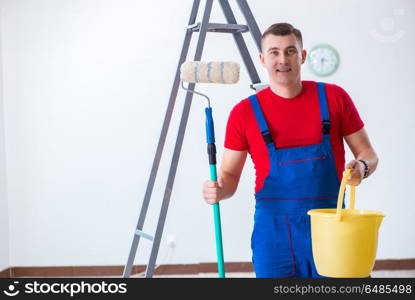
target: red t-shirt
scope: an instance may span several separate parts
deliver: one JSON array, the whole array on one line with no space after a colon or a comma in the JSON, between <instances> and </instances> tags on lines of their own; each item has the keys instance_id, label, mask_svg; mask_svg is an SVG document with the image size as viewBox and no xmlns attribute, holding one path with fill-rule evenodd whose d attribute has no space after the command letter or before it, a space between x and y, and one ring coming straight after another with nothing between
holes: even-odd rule
<instances>
[{"instance_id":1,"label":"red t-shirt","mask_svg":"<svg viewBox=\"0 0 415 300\"><path fill-rule=\"evenodd\" d=\"M260 105L274 141L278 148L285 148L302 146L321 143L322 139L322 124L318 97L317 84L313 81L302 81L302 90L298 96L289 99L278 96L269 87L257 93ZM256 180L255 193L261 189L270 169L270 164L268 152L253 111L248 98L235 105L230 114L227 125L224 146L229 149L240 151L246 150L250 153L256 172ZM330 138L339 180L341 180L345 164L345 155L343 137L351 134L363 128L364 124L350 97L341 87L326 83L326 91L331 123Z\"/></svg>"}]
</instances>

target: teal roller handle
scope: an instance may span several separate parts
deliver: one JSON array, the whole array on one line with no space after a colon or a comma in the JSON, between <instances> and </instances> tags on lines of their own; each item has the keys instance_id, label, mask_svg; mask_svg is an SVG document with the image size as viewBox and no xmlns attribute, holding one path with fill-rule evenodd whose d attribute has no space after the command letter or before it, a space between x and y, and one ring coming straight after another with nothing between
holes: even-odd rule
<instances>
[{"instance_id":1,"label":"teal roller handle","mask_svg":"<svg viewBox=\"0 0 415 300\"><path fill-rule=\"evenodd\" d=\"M220 208L219 203L214 203L213 205L214 217L215 228L216 244L217 253L218 269L218 273L220 278L225 278L225 273L224 260L223 249L222 236L221 225ZM210 165L210 172L211 180L213 181L217 181L216 165Z\"/></svg>"},{"instance_id":2,"label":"teal roller handle","mask_svg":"<svg viewBox=\"0 0 415 300\"><path fill-rule=\"evenodd\" d=\"M206 133L208 146L208 150L210 170L210 181L217 181L216 156L216 152L214 134L214 128L212 114L212 109L209 107L205 109L206 117ZM225 278L225 274L224 259L223 251L222 234L221 227L220 208L219 203L213 204L214 218L215 230L216 244L218 267L218 273L220 278Z\"/></svg>"}]
</instances>

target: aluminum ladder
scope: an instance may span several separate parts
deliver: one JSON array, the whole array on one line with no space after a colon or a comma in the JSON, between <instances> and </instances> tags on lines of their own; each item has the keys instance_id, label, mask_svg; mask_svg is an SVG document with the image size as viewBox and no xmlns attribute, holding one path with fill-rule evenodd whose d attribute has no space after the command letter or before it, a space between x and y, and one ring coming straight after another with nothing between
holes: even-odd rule
<instances>
[{"instance_id":1,"label":"aluminum ladder","mask_svg":"<svg viewBox=\"0 0 415 300\"><path fill-rule=\"evenodd\" d=\"M192 100L193 94L189 92L186 93L185 103L183 109L169 172L156 229L154 236L143 232L143 228L154 185L158 170L178 92L180 81L180 67L186 60L188 53L189 47L193 33L199 32L196 50L193 61L200 61L201 59L207 32L228 33L232 34L252 83L251 88L258 91L265 87L261 82L243 37L241 33L250 32L255 43L259 51L261 51L261 33L246 0L236 0L239 7L246 21L246 25L237 24L236 20L228 0L218 0L223 11L227 22L226 24L214 23L209 23L210 16L213 4L213 0L206 0L202 21L195 23L200 5L200 0L194 0L192 7L188 25L185 32L185 36L171 91L170 97L151 170L137 225L134 231L133 239L127 262L124 268L123 277L130 277L139 242L141 237L149 240L153 242L150 256L145 275L146 278L151 278L153 275L164 226L182 146ZM187 88L193 91L195 87L195 83L190 83Z\"/></svg>"}]
</instances>

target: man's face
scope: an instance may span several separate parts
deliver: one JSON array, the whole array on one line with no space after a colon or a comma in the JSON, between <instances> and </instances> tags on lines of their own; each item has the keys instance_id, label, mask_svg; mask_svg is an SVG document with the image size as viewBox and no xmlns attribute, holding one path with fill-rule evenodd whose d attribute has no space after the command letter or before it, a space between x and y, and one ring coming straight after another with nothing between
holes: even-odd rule
<instances>
[{"instance_id":1,"label":"man's face","mask_svg":"<svg viewBox=\"0 0 415 300\"><path fill-rule=\"evenodd\" d=\"M282 36L277 36L269 33L262 42L262 52L260 55L260 60L262 65L268 72L270 80L280 85L291 85L301 80L301 66L305 61L306 55L306 51L302 49L301 44L293 34Z\"/></svg>"}]
</instances>

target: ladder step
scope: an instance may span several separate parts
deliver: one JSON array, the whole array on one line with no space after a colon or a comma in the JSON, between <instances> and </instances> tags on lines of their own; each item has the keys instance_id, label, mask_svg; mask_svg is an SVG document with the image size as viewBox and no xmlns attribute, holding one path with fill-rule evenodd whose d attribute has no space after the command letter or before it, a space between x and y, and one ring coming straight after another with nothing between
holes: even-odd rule
<instances>
[{"instance_id":1,"label":"ladder step","mask_svg":"<svg viewBox=\"0 0 415 300\"><path fill-rule=\"evenodd\" d=\"M250 31L247 25L233 24L212 23L208 23L207 26L207 31L210 32L231 33L242 33ZM188 26L187 30L188 29L193 30L191 31L196 32L200 30L201 22L199 22Z\"/></svg>"},{"instance_id":2,"label":"ladder step","mask_svg":"<svg viewBox=\"0 0 415 300\"><path fill-rule=\"evenodd\" d=\"M257 92L258 92L263 89L267 88L269 85L269 83L254 83L256 84L252 84L250 85L251 89L253 89Z\"/></svg>"},{"instance_id":3,"label":"ladder step","mask_svg":"<svg viewBox=\"0 0 415 300\"><path fill-rule=\"evenodd\" d=\"M151 241L153 241L154 237L137 229L135 233L135 234L147 239Z\"/></svg>"}]
</instances>

